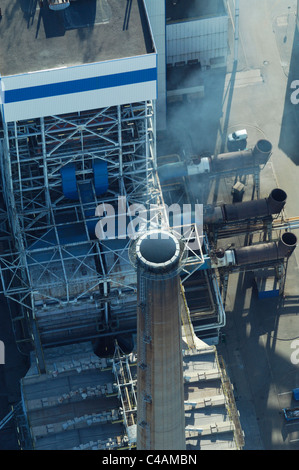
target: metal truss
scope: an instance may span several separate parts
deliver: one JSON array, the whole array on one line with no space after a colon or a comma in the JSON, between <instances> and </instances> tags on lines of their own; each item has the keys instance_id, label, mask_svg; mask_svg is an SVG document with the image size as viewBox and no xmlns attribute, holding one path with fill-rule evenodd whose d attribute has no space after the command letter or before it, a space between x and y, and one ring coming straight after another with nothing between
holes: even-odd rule
<instances>
[{"instance_id":1,"label":"metal truss","mask_svg":"<svg viewBox=\"0 0 299 470\"><path fill-rule=\"evenodd\" d=\"M112 369L116 380L116 385L118 392L118 397L121 403L121 412L126 433L128 440L128 447L132 448L136 447L137 435L137 414L136 377L133 380L131 368L136 365L136 357L130 357L122 352L118 344L116 342L112 365ZM136 370L134 375L136 376Z\"/></svg>"},{"instance_id":2,"label":"metal truss","mask_svg":"<svg viewBox=\"0 0 299 470\"><path fill-rule=\"evenodd\" d=\"M119 315L126 317L125 296L136 293L136 276L127 254L130 240L122 240L115 244L110 240L97 240L93 228L99 219L94 213L99 204L112 204L117 212L118 196L126 197L126 204L142 204L147 208L152 204L159 204L160 189L155 178L156 161L155 136L155 104L151 102L139 102L127 105L3 124L3 138L1 142L1 161L3 194L14 245L0 257L3 293L20 304L22 313L18 312L17 319L30 318L30 324L34 323L41 343L55 344L67 340L96 336L99 332L119 327L120 320ZM61 170L71 164L75 164L78 195L76 201L64 196L62 185ZM106 161L110 184L104 194L97 195L93 179L93 164L97 161ZM84 190L87 186L89 198L84 200ZM131 303L134 312L136 305L132 296ZM129 307L128 320L133 316Z\"/></svg>"}]
</instances>

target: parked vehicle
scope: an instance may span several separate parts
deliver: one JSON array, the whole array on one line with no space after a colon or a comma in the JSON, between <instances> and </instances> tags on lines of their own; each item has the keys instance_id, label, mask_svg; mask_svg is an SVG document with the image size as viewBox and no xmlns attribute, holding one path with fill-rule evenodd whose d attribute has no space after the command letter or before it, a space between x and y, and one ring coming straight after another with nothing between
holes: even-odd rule
<instances>
[{"instance_id":1,"label":"parked vehicle","mask_svg":"<svg viewBox=\"0 0 299 470\"><path fill-rule=\"evenodd\" d=\"M288 421L295 420L299 419L299 408L297 407L295 408L284 408L283 410L285 418Z\"/></svg>"},{"instance_id":2,"label":"parked vehicle","mask_svg":"<svg viewBox=\"0 0 299 470\"><path fill-rule=\"evenodd\" d=\"M241 129L243 130L238 130L228 135L228 140L229 142L233 142L246 141L248 137L248 135L246 129Z\"/></svg>"}]
</instances>

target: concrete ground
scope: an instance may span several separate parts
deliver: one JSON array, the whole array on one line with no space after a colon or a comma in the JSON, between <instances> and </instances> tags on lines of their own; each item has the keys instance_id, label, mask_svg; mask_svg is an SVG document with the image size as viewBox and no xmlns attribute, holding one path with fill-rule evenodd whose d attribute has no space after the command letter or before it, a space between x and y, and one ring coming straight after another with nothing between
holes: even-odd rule
<instances>
[{"instance_id":1,"label":"concrete ground","mask_svg":"<svg viewBox=\"0 0 299 470\"><path fill-rule=\"evenodd\" d=\"M299 296L298 267L299 253L297 249L289 262L284 299L258 300L254 290L252 273L237 274L230 277L228 301L226 306L227 326L223 329L227 340L218 348L226 360L231 379L235 384L237 404L245 433L245 449L299 449L299 421L287 423L283 417L282 408L296 404L292 398L292 389L299 386L299 369L295 353L299 343ZM254 70L260 73L263 82L252 81L245 86L235 86L225 103L223 124L227 124L227 132L240 128L247 128L249 135L249 144L254 144L257 139L263 136L272 142L273 154L267 168L261 172L261 195L272 185L284 188L288 195L285 213L287 217L299 217L298 154L298 108L290 103L290 82L299 77L299 64L296 60L299 47L295 25L296 1L271 1L263 0L247 2L240 0L239 60L236 75L247 74ZM231 11L234 12L234 2L230 1ZM255 410L256 424L251 416Z\"/></svg>"},{"instance_id":2,"label":"concrete ground","mask_svg":"<svg viewBox=\"0 0 299 470\"><path fill-rule=\"evenodd\" d=\"M286 423L281 409L295 404L292 395L292 389L299 386L299 370L295 354L299 335L299 296L298 269L299 251L289 261L284 299L258 300L254 290L252 273L241 273L230 276L226 309L227 315L227 324L223 331L226 341L217 348L225 359L230 377L235 386L236 400L245 436L245 449L278 449L282 450L299 449L299 421ZM247 128L249 136L248 143L250 148L259 138L265 137L272 142L273 150L270 162L261 173L261 196L266 195L271 188L277 186L285 189L288 195L285 213L287 217L299 216L298 198L299 194L298 180L299 174L295 152L298 129L298 108L290 103L290 81L299 77L299 63L295 59L299 48L295 25L296 1L273 1L261 0L248 2L240 0L239 58L235 75L233 67L233 46L229 64L233 86L223 90L226 95L224 103L218 142L223 145L221 129L224 137L237 128ZM229 1L230 9L234 13L234 1Z\"/></svg>"},{"instance_id":3,"label":"concrete ground","mask_svg":"<svg viewBox=\"0 0 299 470\"><path fill-rule=\"evenodd\" d=\"M231 23L229 40L230 50L227 69L217 69L198 72L195 67L191 85L204 84L206 96L198 102L188 103L184 102L168 108L168 134L171 138L166 147L159 147L161 153L201 154L227 151L226 136L235 130L246 128L248 132L248 148L253 147L258 139L266 138L273 144L273 152L270 160L261 172L260 185L260 197L266 197L273 188L280 187L288 193L285 217L299 217L299 130L299 106L293 105L290 100L292 80L299 79L299 34L295 32L297 2L293 0L239 0L240 13L239 22L238 61L234 63L234 0L228 0ZM224 341L218 345L218 352L224 357L230 378L235 388L236 402L245 436L245 449L256 450L291 450L299 449L299 421L286 423L281 408L297 405L292 398L292 389L299 386L299 368L297 363L299 358L299 290L298 273L299 247L289 261L284 298L258 300L251 272L230 275L226 305L227 325L222 329ZM203 183L196 181L190 184L193 194L197 194L199 202L231 202L231 178L221 179ZM252 178L248 177L244 198L248 200L252 195ZM298 230L293 232L299 236Z\"/></svg>"}]
</instances>

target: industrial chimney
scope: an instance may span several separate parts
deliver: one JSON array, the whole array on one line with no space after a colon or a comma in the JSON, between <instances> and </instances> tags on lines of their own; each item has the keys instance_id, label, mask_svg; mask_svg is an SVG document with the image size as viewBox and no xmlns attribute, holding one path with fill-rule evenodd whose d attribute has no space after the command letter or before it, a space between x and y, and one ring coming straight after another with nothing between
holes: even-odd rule
<instances>
[{"instance_id":1,"label":"industrial chimney","mask_svg":"<svg viewBox=\"0 0 299 470\"><path fill-rule=\"evenodd\" d=\"M183 378L181 324L179 302L180 287L179 274L183 250L182 244L172 233L161 230L144 233L136 242L135 249L138 288L137 301L137 353L138 361L137 384L137 450L186 450L185 435L184 394Z\"/></svg>"}]
</instances>

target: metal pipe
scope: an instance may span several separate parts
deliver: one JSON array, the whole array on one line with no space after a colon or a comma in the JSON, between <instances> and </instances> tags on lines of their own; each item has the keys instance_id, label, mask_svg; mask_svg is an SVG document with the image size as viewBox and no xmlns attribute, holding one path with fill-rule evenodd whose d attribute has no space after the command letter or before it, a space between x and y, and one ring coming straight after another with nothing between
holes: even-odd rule
<instances>
[{"instance_id":1,"label":"metal pipe","mask_svg":"<svg viewBox=\"0 0 299 470\"><path fill-rule=\"evenodd\" d=\"M235 266L242 266L270 262L274 262L285 258L289 258L295 249L297 243L297 239L296 235L290 232L285 232L281 237L279 241L264 243L226 250L226 251L220 248L215 252L215 256L211 260L210 267L215 268Z\"/></svg>"},{"instance_id":2,"label":"metal pipe","mask_svg":"<svg viewBox=\"0 0 299 470\"><path fill-rule=\"evenodd\" d=\"M280 259L287 258L291 255L296 247L297 239L296 235L290 232L285 232L281 238L278 242L273 242L265 243L233 249L236 263L239 266L251 264L266 262L276 261Z\"/></svg>"},{"instance_id":3,"label":"metal pipe","mask_svg":"<svg viewBox=\"0 0 299 470\"><path fill-rule=\"evenodd\" d=\"M295 249L297 244L297 239L296 235L290 232L285 232L281 237L278 243L278 254L279 258L292 256L291 255Z\"/></svg>"},{"instance_id":4,"label":"metal pipe","mask_svg":"<svg viewBox=\"0 0 299 470\"><path fill-rule=\"evenodd\" d=\"M220 154L211 158L211 165L212 171L217 173L221 172L225 172L235 170L239 170L266 164L271 154L272 150L272 144L268 140L262 139L256 143L254 148L250 150L239 151Z\"/></svg>"},{"instance_id":5,"label":"metal pipe","mask_svg":"<svg viewBox=\"0 0 299 470\"><path fill-rule=\"evenodd\" d=\"M277 188L276 188L271 191L271 192L267 200L270 214L279 214L283 208L286 202L287 197L287 193L281 189Z\"/></svg>"},{"instance_id":6,"label":"metal pipe","mask_svg":"<svg viewBox=\"0 0 299 470\"><path fill-rule=\"evenodd\" d=\"M188 173L186 164L183 162L174 162L176 163L171 163L163 165L159 167L158 166L158 171L160 182L162 184L169 181L176 180L183 177L187 176Z\"/></svg>"},{"instance_id":7,"label":"metal pipe","mask_svg":"<svg viewBox=\"0 0 299 470\"><path fill-rule=\"evenodd\" d=\"M287 195L285 191L275 187L267 198L229 204L224 204L207 211L204 217L204 224L223 224L235 222L243 220L267 217L275 214L279 214L285 206Z\"/></svg>"},{"instance_id":8,"label":"metal pipe","mask_svg":"<svg viewBox=\"0 0 299 470\"><path fill-rule=\"evenodd\" d=\"M199 164L188 165L184 162L179 162L162 165L158 168L158 173L161 184L171 181L174 181L182 177L193 176L208 173L219 173L244 169L266 164L272 152L272 145L268 140L262 139L256 143L254 148L250 150L241 151L219 154L215 156L201 158Z\"/></svg>"}]
</instances>

